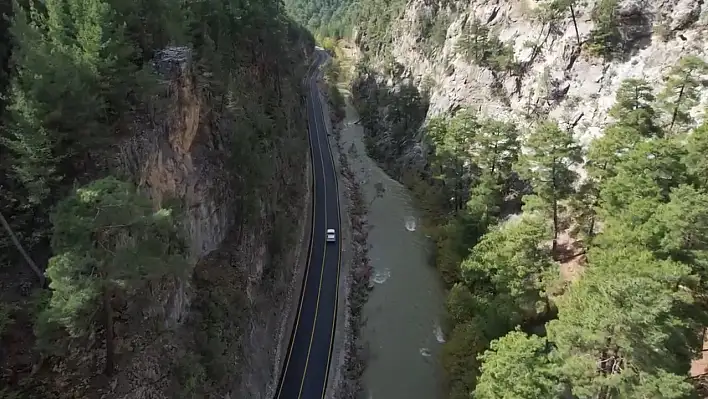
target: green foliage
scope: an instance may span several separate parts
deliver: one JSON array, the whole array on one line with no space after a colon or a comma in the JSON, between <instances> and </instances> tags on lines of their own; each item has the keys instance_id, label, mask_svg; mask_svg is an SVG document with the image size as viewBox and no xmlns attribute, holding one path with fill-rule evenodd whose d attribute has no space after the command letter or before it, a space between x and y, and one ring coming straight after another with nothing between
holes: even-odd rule
<instances>
[{"instance_id":1,"label":"green foliage","mask_svg":"<svg viewBox=\"0 0 708 399\"><path fill-rule=\"evenodd\" d=\"M448 338L442 357L450 398L534 398L567 395L579 398L692 397L694 390L686 376L692 359L701 348L701 330L708 322L705 301L708 261L708 168L705 161L708 139L706 125L696 127L690 113L697 104L697 90L706 73L705 59L683 58L669 74L665 88L657 88L642 79L624 80L608 113L612 120L584 155L571 133L550 121L540 123L533 131L525 132L522 155L516 126L484 119L466 110L451 115L436 115L421 129L429 151L425 172L405 179L426 211L430 233L436 242L436 265L450 288L447 303ZM406 120L409 141L420 126L413 123L415 109L402 110L389 91L362 88L376 86L370 70L361 68L359 103L373 156L387 164L401 155L405 140L390 140L401 128L390 121ZM512 52L480 21L469 22L458 44L458 51L473 62L499 72L516 70ZM591 14L595 25L586 46L589 51L609 59L625 47L618 23L617 0L601 0ZM361 43L370 54L386 53L392 41L388 27L399 11L393 6L364 11L369 17ZM557 24L562 19L575 18L575 1L545 1L538 16L546 23ZM500 224L502 217L517 210L519 196L525 212L520 221ZM576 171L585 155L587 178L581 180ZM423 36L433 37L434 19L423 25ZM579 269L578 275L566 276L571 267Z\"/></svg>"},{"instance_id":2,"label":"green foliage","mask_svg":"<svg viewBox=\"0 0 708 399\"><path fill-rule=\"evenodd\" d=\"M483 119L481 123L474 140L471 144L470 151L474 163L487 174L504 179L508 178L512 170L512 166L517 160L520 148L519 132L515 124L508 122L504 122L491 119Z\"/></svg>"},{"instance_id":3,"label":"green foliage","mask_svg":"<svg viewBox=\"0 0 708 399\"><path fill-rule=\"evenodd\" d=\"M459 280L458 266L470 249L485 232L487 227L495 222L501 211L506 181L510 178L512 164L516 161L519 150L518 132L515 125L488 119L478 119L474 113L468 110L462 110L451 118L432 118L426 127L426 136L435 150L430 159L433 182L439 186L439 196L453 199L441 210L453 212L454 217L441 224L434 234L437 244L436 264L447 284L453 284Z\"/></svg>"},{"instance_id":4,"label":"green foliage","mask_svg":"<svg viewBox=\"0 0 708 399\"><path fill-rule=\"evenodd\" d=\"M520 323L533 321L547 312L546 281L557 267L552 260L548 249L540 244L550 237L547 224L541 218L525 216L519 220L511 221L492 229L473 247L469 256L462 262L461 282L453 286L448 297L447 310L452 327L450 339L445 346L443 364L448 375L451 392L450 397L469 397L480 373L476 357L487 349L489 342L502 336Z\"/></svg>"},{"instance_id":5,"label":"green foliage","mask_svg":"<svg viewBox=\"0 0 708 399\"><path fill-rule=\"evenodd\" d=\"M162 209L155 212L149 199L138 194L131 185L112 178L104 178L79 189L58 204L52 219L54 230L52 238L52 248L55 254L50 260L46 273L51 281L50 286L52 293L48 308L40 316L40 324L56 324L62 327L73 337L87 336L94 330L97 312L109 318L103 328L112 328L112 315L106 313L111 304L104 303L117 294L132 295L150 281L157 281L167 276L183 277L187 269L186 253L187 248L175 226L174 217L170 210ZM43 342L50 342L53 337L41 336Z\"/></svg>"},{"instance_id":6,"label":"green foliage","mask_svg":"<svg viewBox=\"0 0 708 399\"><path fill-rule=\"evenodd\" d=\"M677 287L677 283L687 278L690 269L677 263L656 261L648 251L634 248L617 249L607 252L602 251L591 254L591 265L577 286L559 301L559 318L548 324L548 336L563 364L562 373L571 385L575 394L585 398L606 395L613 397L660 397L683 398L691 391L691 386L682 375L688 371L690 355L682 349L687 344L692 346L698 344L696 326L686 319L685 306L691 303L690 294Z\"/></svg>"},{"instance_id":7,"label":"green foliage","mask_svg":"<svg viewBox=\"0 0 708 399\"><path fill-rule=\"evenodd\" d=\"M572 131L562 131L556 123L545 121L540 124L527 138L524 144L528 149L516 167L519 174L531 182L539 201L527 200L527 210L535 206L539 207L553 219L553 228L554 248L561 229L559 211L560 201L567 199L572 192L577 176L572 167L582 161L580 149L572 136Z\"/></svg>"},{"instance_id":8,"label":"green foliage","mask_svg":"<svg viewBox=\"0 0 708 399\"><path fill-rule=\"evenodd\" d=\"M338 38L346 37L350 34L354 16L357 9L357 2L350 0L285 0L284 3L289 14L298 22L309 29L316 34Z\"/></svg>"},{"instance_id":9,"label":"green foliage","mask_svg":"<svg viewBox=\"0 0 708 399\"><path fill-rule=\"evenodd\" d=\"M442 358L442 364L446 371L448 376L449 394L449 399L465 399L470 397L470 394L473 390L479 375L478 371L479 365L477 358L477 354L481 352L488 344L487 340L482 337L479 326L473 322L458 325L451 333L450 337L443 349Z\"/></svg>"},{"instance_id":10,"label":"green foliage","mask_svg":"<svg viewBox=\"0 0 708 399\"><path fill-rule=\"evenodd\" d=\"M660 129L656 124L658 116L653 104L655 100L650 84L644 80L638 79L626 79L621 84L616 94L615 103L609 110L609 115L616 119L617 125L632 128L645 137L651 137L660 134Z\"/></svg>"},{"instance_id":11,"label":"green foliage","mask_svg":"<svg viewBox=\"0 0 708 399\"><path fill-rule=\"evenodd\" d=\"M621 47L621 36L618 28L619 24L617 20L618 0L600 0L595 6L592 12L592 19L595 25L591 31L589 39L586 43L586 47L592 54L610 59Z\"/></svg>"},{"instance_id":12,"label":"green foliage","mask_svg":"<svg viewBox=\"0 0 708 399\"><path fill-rule=\"evenodd\" d=\"M7 111L3 116L4 129L0 130L0 151L6 176L1 183L11 192L3 196L3 212L16 215L11 222L15 231L28 248L46 241L50 232L48 210L76 177L86 174L95 161L92 155L112 144L130 119L129 114L150 96L157 81L147 70L137 46L142 43L146 29L142 22L126 25L141 27L140 37L127 29L125 23L137 20L138 12L145 12L140 18L152 15L145 8L160 5L163 0L148 2L116 2L121 8L115 10L110 2L98 0L52 0L43 4L32 2L25 6L16 5L11 32L15 39L11 62L13 71L7 94ZM166 24L144 19L154 24L149 26L155 31L164 29ZM155 48L141 48L142 52L152 56Z\"/></svg>"},{"instance_id":13,"label":"green foliage","mask_svg":"<svg viewBox=\"0 0 708 399\"><path fill-rule=\"evenodd\" d=\"M602 137L595 140L591 143L587 156L587 168L591 176L598 181L612 177L618 173L616 169L639 144L646 140L659 138L663 137L663 131L658 124L659 116L651 88L647 82L639 79L628 79L622 82L617 92L614 105L610 109L609 113L616 121L606 128Z\"/></svg>"},{"instance_id":14,"label":"green foliage","mask_svg":"<svg viewBox=\"0 0 708 399\"><path fill-rule=\"evenodd\" d=\"M544 23L552 22L557 20L565 15L571 5L575 4L575 0L548 0L546 1L539 2L538 7L533 10L535 17L539 20Z\"/></svg>"},{"instance_id":15,"label":"green foliage","mask_svg":"<svg viewBox=\"0 0 708 399\"><path fill-rule=\"evenodd\" d=\"M354 20L361 36L359 40L363 48L375 55L380 55L387 54L393 40L391 28L393 24L403 11L406 4L406 0L360 0L356 2L352 2L352 9L356 8Z\"/></svg>"},{"instance_id":16,"label":"green foliage","mask_svg":"<svg viewBox=\"0 0 708 399\"><path fill-rule=\"evenodd\" d=\"M13 3L9 1L0 2L0 93L5 93L9 80L10 67L9 62L11 54L10 29L10 23L12 19L12 7ZM0 120L5 107L5 100L4 96L0 96Z\"/></svg>"},{"instance_id":17,"label":"green foliage","mask_svg":"<svg viewBox=\"0 0 708 399\"><path fill-rule=\"evenodd\" d=\"M462 110L452 118L432 118L426 128L427 137L436 150L431 164L436 173L434 177L443 182L445 187L454 187L452 194L455 209L463 209L466 201L474 200L472 205L477 207L476 200L490 194L488 188L495 187L510 175L512 164L516 161L519 150L518 132L515 125L488 119L479 120L474 113L468 110ZM470 197L471 176L475 174L479 176L476 196ZM484 212L486 217L492 216L490 212ZM494 207L491 203L487 205Z\"/></svg>"},{"instance_id":18,"label":"green foliage","mask_svg":"<svg viewBox=\"0 0 708 399\"><path fill-rule=\"evenodd\" d=\"M448 311L451 316L459 315L459 318L453 319L453 326L449 334L449 339L443 348L442 357L442 364L447 374L447 382L449 386L449 397L457 399L469 398L479 376L479 362L478 355L488 348L489 342L503 335L521 320L521 315L516 305L505 295L490 296L486 295L472 295L468 287L462 284L456 284L451 290L447 305Z\"/></svg>"},{"instance_id":19,"label":"green foliage","mask_svg":"<svg viewBox=\"0 0 708 399\"><path fill-rule=\"evenodd\" d=\"M692 130L687 136L671 135L657 122L674 108L662 111L649 86L642 80L623 81L610 114L615 120L591 146L587 155L589 178L578 185L571 167L579 162L580 151L569 132L562 131L553 123L543 123L526 137L523 155L513 168L532 185L534 195L524 197L526 214L518 224L491 225L485 236L454 244L457 248L470 247L460 266L459 282L451 288L447 305L451 333L444 358L452 397L514 397L523 398L554 397L564 390L579 398L669 397L684 398L693 396L694 388L685 377L692 359L701 348L701 330L708 322L703 300L708 282L708 198L705 175L705 125ZM569 229L582 232L588 262L578 283L564 285L559 293L557 283L562 281L552 256L559 257L559 251L546 250L548 223L527 213L536 210L568 221L553 223L555 234ZM453 153L458 139L449 135L449 125L436 120L431 127L436 143ZM525 331L543 331L542 337L529 336L517 330L498 340L517 325ZM464 159L464 151L455 156Z\"/></svg>"},{"instance_id":20,"label":"green foliage","mask_svg":"<svg viewBox=\"0 0 708 399\"><path fill-rule=\"evenodd\" d=\"M4 387L0 389L0 399L21 399L22 397L22 393L15 391L11 391L9 387Z\"/></svg>"},{"instance_id":21,"label":"green foliage","mask_svg":"<svg viewBox=\"0 0 708 399\"><path fill-rule=\"evenodd\" d=\"M429 19L425 19L422 23L420 35L423 39L427 54L431 54L434 50L439 49L444 45L447 35L447 31L451 21L451 17L439 11Z\"/></svg>"},{"instance_id":22,"label":"green foliage","mask_svg":"<svg viewBox=\"0 0 708 399\"><path fill-rule=\"evenodd\" d=\"M693 266L694 272L700 279L703 286L708 288L708 194L687 185L682 185L671 191L668 202L659 207L652 221L655 225L648 247L654 249L659 257L672 259Z\"/></svg>"},{"instance_id":23,"label":"green foliage","mask_svg":"<svg viewBox=\"0 0 708 399\"><path fill-rule=\"evenodd\" d=\"M687 150L683 162L687 166L687 170L690 180L703 189L708 189L708 158L704 156L708 153L708 122L704 122L702 125L692 131L688 137L686 146Z\"/></svg>"},{"instance_id":24,"label":"green foliage","mask_svg":"<svg viewBox=\"0 0 708 399\"><path fill-rule=\"evenodd\" d=\"M180 359L175 370L180 387L176 397L179 399L196 399L204 396L203 389L206 379L206 372L201 363L201 359L196 355L188 353Z\"/></svg>"},{"instance_id":25,"label":"green foliage","mask_svg":"<svg viewBox=\"0 0 708 399\"><path fill-rule=\"evenodd\" d=\"M470 255L461 265L465 282L476 291L480 290L491 289L493 293L503 293L514 299L518 299L519 306L533 305L540 300L539 293L544 290L544 279L554 265L548 249L538 245L551 237L544 219L527 216L520 220L510 221L496 228L490 230L471 251Z\"/></svg>"},{"instance_id":26,"label":"green foliage","mask_svg":"<svg viewBox=\"0 0 708 399\"><path fill-rule=\"evenodd\" d=\"M664 89L659 95L660 105L669 117L667 123L667 131L671 133L684 132L694 123L693 117L689 113L692 108L699 104L702 84L701 80L704 75L708 74L708 63L704 60L695 56L685 56L680 59L677 64L673 67L668 76L668 80Z\"/></svg>"},{"instance_id":27,"label":"green foliage","mask_svg":"<svg viewBox=\"0 0 708 399\"><path fill-rule=\"evenodd\" d=\"M0 209L25 247L38 261L52 257L46 272L52 283L37 306L22 303L21 313L38 314L35 329L39 347L57 355L67 355L56 362L69 364L88 354L68 348L66 337L91 341L106 337L106 363L110 363L113 304L127 297L131 310L152 295L157 284L186 278L186 249L178 233L176 216L164 209L155 214L152 203L127 184L110 177L92 180L110 174L117 142L154 123L161 125L174 91L167 81L173 76L159 76L152 70L166 61L190 61L201 102L200 126L233 134L209 136L206 146L215 152L215 160L226 165L232 181L225 181L237 196L232 204L244 225L260 215L263 206L268 214L283 213L283 196L291 200L300 190L297 179L279 184L280 191L259 195L278 170L300 168L306 144L301 128L300 79L306 67L302 62L302 45L315 44L312 35L284 16L280 1L271 0L244 2L228 0L204 0L189 2L174 0L51 0L39 1L0 2L0 172ZM197 391L193 397L203 397L202 385L217 386L216 375L198 371L183 380L185 392ZM220 330L210 342L239 341L239 331L222 321L211 320ZM0 234L0 262L14 266L15 254L4 234ZM224 318L238 319L244 314L234 298L228 298L235 314L219 313ZM75 368L62 375L62 381L72 381L81 368ZM5 316L0 322L15 332L26 324L7 325ZM220 354L214 364L232 367ZM283 237L273 232L272 250ZM92 351L96 347L83 341L78 345ZM47 369L37 375L51 378L53 372ZM27 375L14 369L9 375ZM207 359L199 364L206 369Z\"/></svg>"},{"instance_id":28,"label":"green foliage","mask_svg":"<svg viewBox=\"0 0 708 399\"><path fill-rule=\"evenodd\" d=\"M31 9L31 21L19 6L16 11L13 33L19 44L13 51L13 62L18 68L13 80L10 95L8 134L2 141L12 153L18 178L30 189L32 202L39 204L48 199L69 176L79 171L75 166L87 152L111 140L119 114L126 112L136 99L131 94L144 81L131 60L134 56L134 51L120 28L119 19L107 3L97 0L75 0L66 5L64 1L56 0L46 2L46 31L43 26L44 20L36 9Z\"/></svg>"},{"instance_id":29,"label":"green foliage","mask_svg":"<svg viewBox=\"0 0 708 399\"><path fill-rule=\"evenodd\" d=\"M338 120L342 120L345 115L345 100L343 95L340 91L338 87L343 78L340 63L337 59L331 59L324 67L324 72L325 82L327 85L327 96L332 106L335 116Z\"/></svg>"},{"instance_id":30,"label":"green foliage","mask_svg":"<svg viewBox=\"0 0 708 399\"><path fill-rule=\"evenodd\" d=\"M556 366L549 358L547 354L547 339L533 335L527 335L517 329L492 342L489 350L480 356L481 366L481 376L475 390L474 399L516 398L550 398L557 397L561 391L561 386L557 373Z\"/></svg>"},{"instance_id":31,"label":"green foliage","mask_svg":"<svg viewBox=\"0 0 708 399\"><path fill-rule=\"evenodd\" d=\"M491 69L497 72L518 72L519 67L514 57L514 51L512 46L499 40L498 36L479 20L475 19L468 23L457 44L457 51L461 54L469 61Z\"/></svg>"}]
</instances>

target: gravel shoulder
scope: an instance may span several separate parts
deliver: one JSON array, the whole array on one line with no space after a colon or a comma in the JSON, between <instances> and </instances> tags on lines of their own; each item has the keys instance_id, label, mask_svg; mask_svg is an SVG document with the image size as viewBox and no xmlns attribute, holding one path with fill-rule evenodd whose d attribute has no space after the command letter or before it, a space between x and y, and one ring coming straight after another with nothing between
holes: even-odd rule
<instances>
[{"instance_id":1,"label":"gravel shoulder","mask_svg":"<svg viewBox=\"0 0 708 399\"><path fill-rule=\"evenodd\" d=\"M340 137L342 129L358 119L351 104L347 100L347 113L343 121L339 122L327 118L328 139L338 176L338 186L340 201L342 249L337 321L325 398L330 399L356 398L361 389L360 379L364 369L364 361L358 339L361 322L361 310L367 298L371 269L367 255L367 236L366 207L361 195L359 183L350 169L346 154L341 147ZM330 105L325 95L320 92L324 111L331 116Z\"/></svg>"}]
</instances>

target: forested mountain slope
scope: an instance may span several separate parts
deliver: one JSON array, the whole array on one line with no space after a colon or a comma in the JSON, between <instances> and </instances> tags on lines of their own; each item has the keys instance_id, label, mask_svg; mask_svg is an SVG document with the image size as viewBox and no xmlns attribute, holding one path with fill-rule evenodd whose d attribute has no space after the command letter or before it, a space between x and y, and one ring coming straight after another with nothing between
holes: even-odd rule
<instances>
[{"instance_id":1,"label":"forested mountain slope","mask_svg":"<svg viewBox=\"0 0 708 399\"><path fill-rule=\"evenodd\" d=\"M347 35L351 30L353 19L360 5L355 0L284 0L288 12L294 19L308 28L313 33L329 37L342 37Z\"/></svg>"},{"instance_id":2,"label":"forested mountain slope","mask_svg":"<svg viewBox=\"0 0 708 399\"><path fill-rule=\"evenodd\" d=\"M569 0L501 1L412 0L407 2L370 1L360 7L352 33L363 54L352 90L368 134L369 152L415 192L427 215L429 229L437 244L436 264L449 288L447 338L443 358L450 398L534 398L682 398L705 397L706 362L702 357L704 330L707 323L708 191L706 103L708 11L702 1Z\"/></svg>"},{"instance_id":3,"label":"forested mountain slope","mask_svg":"<svg viewBox=\"0 0 708 399\"><path fill-rule=\"evenodd\" d=\"M290 306L288 302L300 251L301 228L308 199L307 140L301 83L314 45L312 35L286 17L278 1L243 2L230 0L170 1L57 0L0 2L0 37L0 106L0 211L7 223L0 235L0 398L131 398L264 397L271 390L280 369L280 349Z\"/></svg>"}]
</instances>

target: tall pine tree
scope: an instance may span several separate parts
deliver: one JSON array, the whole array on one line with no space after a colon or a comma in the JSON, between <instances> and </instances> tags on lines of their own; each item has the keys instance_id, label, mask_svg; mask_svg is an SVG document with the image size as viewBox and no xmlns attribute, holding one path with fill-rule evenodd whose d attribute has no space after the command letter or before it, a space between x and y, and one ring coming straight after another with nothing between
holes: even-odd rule
<instances>
[{"instance_id":1,"label":"tall pine tree","mask_svg":"<svg viewBox=\"0 0 708 399\"><path fill-rule=\"evenodd\" d=\"M109 375L113 372L114 362L113 333L113 310L112 299L116 294L131 295L148 282L171 276L183 276L187 269L186 248L175 225L171 211L163 209L155 212L149 199L137 193L133 186L113 178L105 178L78 189L70 196L59 203L53 218L54 230L52 240L52 248L55 254L49 263L47 274L51 281L52 296L49 306L40 317L41 323L55 323L63 327L73 336L88 336L98 325L102 325L106 348L106 359L105 372ZM95 320L99 315L102 321Z\"/></svg>"}]
</instances>

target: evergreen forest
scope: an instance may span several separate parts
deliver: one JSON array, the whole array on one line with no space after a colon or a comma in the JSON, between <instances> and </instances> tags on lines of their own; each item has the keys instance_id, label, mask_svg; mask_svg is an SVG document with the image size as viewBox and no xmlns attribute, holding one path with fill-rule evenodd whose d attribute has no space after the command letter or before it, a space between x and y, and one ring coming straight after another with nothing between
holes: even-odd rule
<instances>
[{"instance_id":1,"label":"evergreen forest","mask_svg":"<svg viewBox=\"0 0 708 399\"><path fill-rule=\"evenodd\" d=\"M169 282L187 281L195 266L180 198L164 198L157 208L124 156L126 145L140 130L158 132L169 116L178 78L194 89L202 117L200 123L213 131L212 158L218 157L228 181L221 183L243 193L246 185L253 197L276 172L268 168L275 150L286 141L283 131L297 131L299 145L291 149L304 154L305 145L299 82L307 67L303 53L315 43L312 35L286 15L280 1L204 0L0 0L0 247L0 379L0 399L78 397L103 392L107 381L131 358L124 353L141 351L148 344L129 341L126 336L145 340L152 336L142 330L124 331L130 311L145 312ZM169 374L176 397L199 397L222 388L236 377L223 370L228 350L223 346L237 331L225 336L223 330L232 330L216 312L218 304L211 303L211 318L194 331L209 330L188 341L195 351L167 361L178 363ZM255 200L244 194L234 202L245 210ZM208 291L197 291L195 307L203 305ZM160 330L157 322L140 326L153 333ZM211 294L212 301L226 301Z\"/></svg>"}]
</instances>

